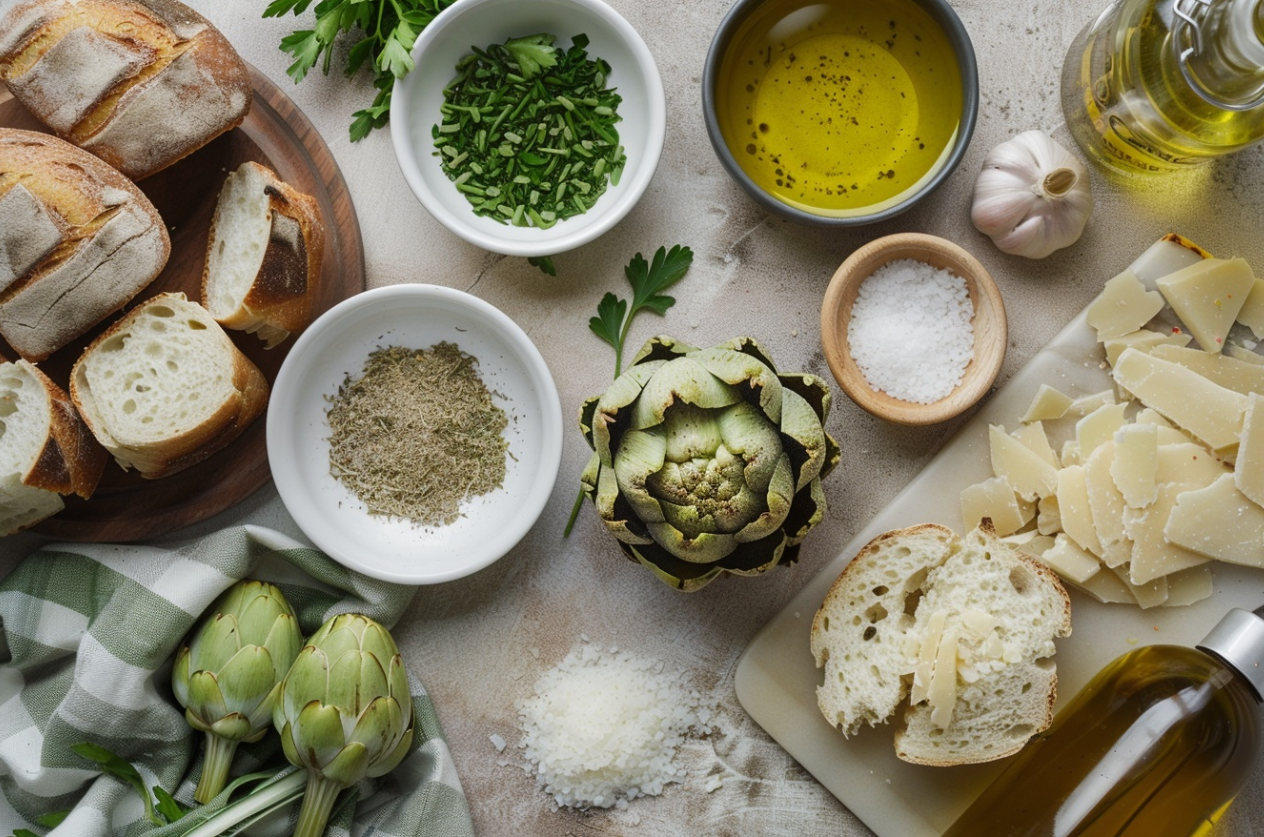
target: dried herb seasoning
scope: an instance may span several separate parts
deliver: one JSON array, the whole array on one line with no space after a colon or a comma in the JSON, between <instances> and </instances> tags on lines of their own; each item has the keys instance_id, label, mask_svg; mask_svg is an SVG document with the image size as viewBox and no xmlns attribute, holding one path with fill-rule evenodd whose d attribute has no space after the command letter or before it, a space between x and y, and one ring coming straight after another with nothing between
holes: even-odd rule
<instances>
[{"instance_id":1,"label":"dried herb seasoning","mask_svg":"<svg viewBox=\"0 0 1264 837\"><path fill-rule=\"evenodd\" d=\"M347 376L327 411L330 430L330 471L374 514L404 518L420 525L448 525L460 517L460 504L468 498L488 493L502 486L506 473L506 416L477 372L477 359L450 342L442 342L423 350L392 346L371 352L360 377Z\"/></svg>"},{"instance_id":2,"label":"dried herb seasoning","mask_svg":"<svg viewBox=\"0 0 1264 837\"><path fill-rule=\"evenodd\" d=\"M443 170L472 204L475 213L512 225L547 229L560 220L586 212L611 184L617 185L626 160L615 126L621 97L605 84L611 68L604 60L587 57L588 37L576 34L568 51L554 48L555 35L537 34L474 50L457 63L457 76L445 87L441 123L433 126L432 133Z\"/></svg>"}]
</instances>

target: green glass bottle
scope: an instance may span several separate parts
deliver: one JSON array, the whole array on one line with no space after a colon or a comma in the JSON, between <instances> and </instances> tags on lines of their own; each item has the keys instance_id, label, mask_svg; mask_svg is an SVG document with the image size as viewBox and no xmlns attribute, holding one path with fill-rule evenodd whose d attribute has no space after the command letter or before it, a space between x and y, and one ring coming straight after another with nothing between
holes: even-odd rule
<instances>
[{"instance_id":1,"label":"green glass bottle","mask_svg":"<svg viewBox=\"0 0 1264 837\"><path fill-rule=\"evenodd\" d=\"M1264 140L1264 0L1117 0L1077 36L1069 51L1062 73L1062 105L1071 134L1090 157L1118 170L1136 173L1178 171Z\"/></svg>"},{"instance_id":2,"label":"green glass bottle","mask_svg":"<svg viewBox=\"0 0 1264 837\"><path fill-rule=\"evenodd\" d=\"M1260 704L1264 686L1264 618L1236 608L1223 619L1197 648L1163 645L1139 648L1125 654L1103 669L1057 716L1047 732L1035 738L946 832L944 837L1183 837L1207 834L1247 780L1261 747Z\"/></svg>"}]
</instances>

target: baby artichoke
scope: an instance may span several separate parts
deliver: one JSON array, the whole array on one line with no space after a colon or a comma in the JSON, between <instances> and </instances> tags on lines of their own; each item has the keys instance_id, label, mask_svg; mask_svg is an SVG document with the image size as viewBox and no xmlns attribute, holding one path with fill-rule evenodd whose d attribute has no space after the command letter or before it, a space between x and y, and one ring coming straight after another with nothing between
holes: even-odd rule
<instances>
[{"instance_id":1,"label":"baby artichoke","mask_svg":"<svg viewBox=\"0 0 1264 837\"><path fill-rule=\"evenodd\" d=\"M213 603L176 656L172 676L174 696L185 709L185 717L192 728L205 732L207 745L202 774L193 797L202 804L210 800L224 788L238 743L256 741L266 735L280 685L303 644L295 613L277 586L264 582L244 579L228 589Z\"/></svg>"},{"instance_id":2,"label":"baby artichoke","mask_svg":"<svg viewBox=\"0 0 1264 837\"><path fill-rule=\"evenodd\" d=\"M330 619L308 640L285 679L272 718L281 734L283 749L290 762L308 770L308 784L294 837L320 837L339 791L365 778L379 777L396 767L409 751L414 737L412 703L406 670L393 638L383 626L361 614L341 614Z\"/></svg>"},{"instance_id":3,"label":"baby artichoke","mask_svg":"<svg viewBox=\"0 0 1264 837\"><path fill-rule=\"evenodd\" d=\"M839 447L823 428L831 400L826 382L811 374L779 374L761 345L743 337L704 350L664 337L653 338L642 348L631 365L604 393L588 400L580 410L580 427L595 452L581 478L582 488L627 555L679 590L695 591L722 574L757 575L778 564L795 561L802 538L825 516L826 504L820 481L839 462Z\"/></svg>"}]
</instances>

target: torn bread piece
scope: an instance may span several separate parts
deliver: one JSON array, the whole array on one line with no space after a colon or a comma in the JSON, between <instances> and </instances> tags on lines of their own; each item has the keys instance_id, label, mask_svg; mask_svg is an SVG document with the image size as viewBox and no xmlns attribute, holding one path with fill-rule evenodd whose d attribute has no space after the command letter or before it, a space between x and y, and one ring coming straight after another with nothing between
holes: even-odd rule
<instances>
[{"instance_id":1,"label":"torn bread piece","mask_svg":"<svg viewBox=\"0 0 1264 837\"><path fill-rule=\"evenodd\" d=\"M73 493L85 498L92 496L109 457L80 419L66 393L32 364L24 360L0 363L0 537L30 527L64 509L61 495Z\"/></svg>"},{"instance_id":2,"label":"torn bread piece","mask_svg":"<svg viewBox=\"0 0 1264 837\"><path fill-rule=\"evenodd\" d=\"M202 283L202 303L222 326L254 333L271 348L307 326L313 317L323 256L325 234L315 200L284 183L267 167L248 161L228 176L220 193L212 225Z\"/></svg>"},{"instance_id":3,"label":"torn bread piece","mask_svg":"<svg viewBox=\"0 0 1264 837\"><path fill-rule=\"evenodd\" d=\"M817 665L826 671L817 693L819 708L832 725L849 737L865 725L876 725L898 714L901 718L895 737L896 755L908 762L939 766L986 762L1014 753L1051 721L1056 682L1054 637L1070 634L1070 600L1053 571L998 540L987 523L963 537L934 523L888 532L869 543L838 577L813 621L811 646Z\"/></svg>"},{"instance_id":4,"label":"torn bread piece","mask_svg":"<svg viewBox=\"0 0 1264 837\"><path fill-rule=\"evenodd\" d=\"M160 478L196 464L231 443L265 408L269 392L267 381L257 367L237 348L204 308L178 292L156 295L118 321L88 346L72 370L70 395L88 427L124 469L135 467L144 478Z\"/></svg>"}]
</instances>

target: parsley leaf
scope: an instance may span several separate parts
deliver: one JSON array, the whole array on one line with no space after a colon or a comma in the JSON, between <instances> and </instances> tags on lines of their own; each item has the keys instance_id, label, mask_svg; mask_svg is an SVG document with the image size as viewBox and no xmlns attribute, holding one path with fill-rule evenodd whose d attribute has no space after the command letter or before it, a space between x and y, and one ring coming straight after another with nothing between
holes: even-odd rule
<instances>
[{"instance_id":1,"label":"parsley leaf","mask_svg":"<svg viewBox=\"0 0 1264 837\"><path fill-rule=\"evenodd\" d=\"M555 265L554 266L550 256L540 256L538 257L528 257L527 260L529 264L536 267L548 276L557 276Z\"/></svg>"},{"instance_id":2,"label":"parsley leaf","mask_svg":"<svg viewBox=\"0 0 1264 837\"><path fill-rule=\"evenodd\" d=\"M328 74L334 54L334 44L341 33L359 29L363 34L347 53L347 74L352 75L367 65L371 67L377 92L371 106L355 112L350 130L351 141L357 141L388 122L392 87L395 80L404 76L414 68L411 52L420 31L455 0L320 0L315 4L316 28L297 31L282 38L280 49L295 58L287 72L298 84L319 61L322 72ZM263 17L275 17L290 13L301 15L310 7L312 0L272 0L263 13Z\"/></svg>"},{"instance_id":3,"label":"parsley leaf","mask_svg":"<svg viewBox=\"0 0 1264 837\"><path fill-rule=\"evenodd\" d=\"M556 51L553 47L555 36L543 33L509 40L503 45L517 64L523 77L529 79L535 77L544 69L556 66Z\"/></svg>"},{"instance_id":4,"label":"parsley leaf","mask_svg":"<svg viewBox=\"0 0 1264 837\"><path fill-rule=\"evenodd\" d=\"M623 349L632 320L641 309L649 309L662 316L675 302L675 298L660 293L683 277L692 264L693 254L690 248L676 244L670 251L661 246L654 255L652 262L647 262L641 253L637 253L625 269L625 275L634 290L630 309L627 301L619 299L612 293L607 293L598 305L598 316L590 319L589 327L595 334L614 348L616 353L615 378L621 374Z\"/></svg>"}]
</instances>

